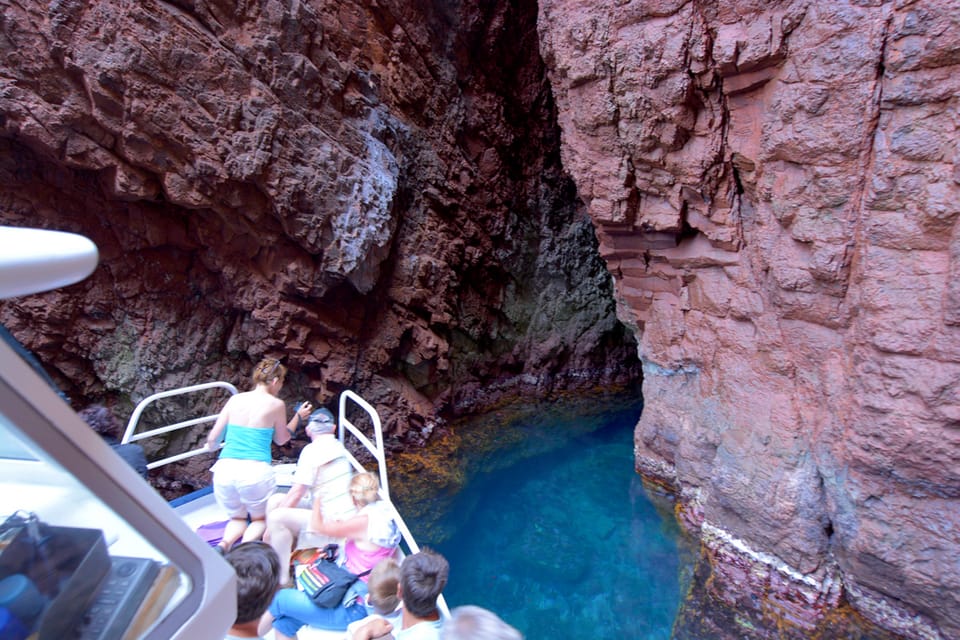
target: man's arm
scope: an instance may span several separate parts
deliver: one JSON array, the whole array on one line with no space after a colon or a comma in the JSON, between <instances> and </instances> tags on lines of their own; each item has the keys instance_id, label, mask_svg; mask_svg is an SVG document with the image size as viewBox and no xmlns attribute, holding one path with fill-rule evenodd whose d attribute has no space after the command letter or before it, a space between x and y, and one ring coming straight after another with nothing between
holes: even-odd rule
<instances>
[{"instance_id":1,"label":"man's arm","mask_svg":"<svg viewBox=\"0 0 960 640\"><path fill-rule=\"evenodd\" d=\"M307 490L307 486L299 483L294 483L286 494L284 499L278 506L278 508L292 508L297 506Z\"/></svg>"},{"instance_id":2,"label":"man's arm","mask_svg":"<svg viewBox=\"0 0 960 640\"><path fill-rule=\"evenodd\" d=\"M324 520L320 500L314 500L312 510L309 528L312 531L338 538L344 537L348 538L359 539L365 536L370 518L367 514L358 514L344 521L338 520Z\"/></svg>"},{"instance_id":3,"label":"man's arm","mask_svg":"<svg viewBox=\"0 0 960 640\"><path fill-rule=\"evenodd\" d=\"M386 635L392 632L393 626L390 622L383 618L375 618L357 629L352 635L351 640L372 640Z\"/></svg>"}]
</instances>

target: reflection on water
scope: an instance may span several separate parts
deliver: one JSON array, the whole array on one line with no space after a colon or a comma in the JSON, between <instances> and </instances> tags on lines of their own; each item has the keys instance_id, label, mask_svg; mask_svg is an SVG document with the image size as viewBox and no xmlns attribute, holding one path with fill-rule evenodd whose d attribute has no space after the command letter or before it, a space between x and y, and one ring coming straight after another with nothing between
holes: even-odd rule
<instances>
[{"instance_id":1,"label":"reflection on water","mask_svg":"<svg viewBox=\"0 0 960 640\"><path fill-rule=\"evenodd\" d=\"M854 616L838 613L822 623L814 633L790 633L765 606L762 594L736 594L737 585L722 585L697 545L679 531L668 499L647 492L634 469L633 432L643 406L637 399L620 397L529 407L523 417L503 412L469 424L456 425L443 440L447 455L442 463L418 461L417 475L399 480L394 496L421 545L436 548L451 561L451 577L445 595L451 607L470 603L492 609L532 640L543 638L682 640L795 638L889 640L895 637L869 628ZM439 475L446 486L430 499L423 499L424 478ZM466 480L460 489L449 479Z\"/></svg>"}]
</instances>

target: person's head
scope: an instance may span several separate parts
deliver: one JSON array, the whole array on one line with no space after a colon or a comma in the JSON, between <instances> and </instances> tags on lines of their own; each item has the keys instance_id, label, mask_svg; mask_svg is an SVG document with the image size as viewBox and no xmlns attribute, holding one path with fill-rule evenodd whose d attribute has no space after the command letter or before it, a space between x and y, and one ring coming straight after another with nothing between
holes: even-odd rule
<instances>
[{"instance_id":1,"label":"person's head","mask_svg":"<svg viewBox=\"0 0 960 640\"><path fill-rule=\"evenodd\" d=\"M102 436L113 438L119 438L121 435L121 424L110 410L103 405L97 404L86 407L77 413L93 430Z\"/></svg>"},{"instance_id":2,"label":"person's head","mask_svg":"<svg viewBox=\"0 0 960 640\"><path fill-rule=\"evenodd\" d=\"M523 635L516 629L506 623L491 611L472 605L458 607L452 610L450 619L444 622L441 632L441 640L523 640Z\"/></svg>"},{"instance_id":3,"label":"person's head","mask_svg":"<svg viewBox=\"0 0 960 640\"><path fill-rule=\"evenodd\" d=\"M252 379L255 385L261 384L266 385L276 384L278 387L283 385L288 368L281 364L279 359L273 358L264 358L255 367L252 375Z\"/></svg>"},{"instance_id":4,"label":"person's head","mask_svg":"<svg viewBox=\"0 0 960 640\"><path fill-rule=\"evenodd\" d=\"M310 438L329 433L333 433L336 429L336 424L332 412L325 408L319 408L312 412L309 417L305 429Z\"/></svg>"},{"instance_id":5,"label":"person's head","mask_svg":"<svg viewBox=\"0 0 960 640\"><path fill-rule=\"evenodd\" d=\"M280 572L280 560L275 550L266 543L254 541L239 544L227 552L224 557L233 568L237 576L237 616L234 624L242 624L259 619L269 606L276 591Z\"/></svg>"},{"instance_id":6,"label":"person's head","mask_svg":"<svg viewBox=\"0 0 960 640\"><path fill-rule=\"evenodd\" d=\"M386 558L373 567L368 580L369 594L369 600L377 614L386 615L394 611L400 602L397 588L399 584L401 575L400 565L394 558Z\"/></svg>"},{"instance_id":7,"label":"person's head","mask_svg":"<svg viewBox=\"0 0 960 640\"><path fill-rule=\"evenodd\" d=\"M401 596L404 608L413 615L419 618L424 618L436 612L437 606L437 599L446 585L449 571L449 564L443 556L429 549L424 549L419 552L406 557L401 564Z\"/></svg>"},{"instance_id":8,"label":"person's head","mask_svg":"<svg viewBox=\"0 0 960 640\"><path fill-rule=\"evenodd\" d=\"M376 502L379 498L379 480L376 474L369 472L364 472L356 475L351 479L349 491L354 503L361 507Z\"/></svg>"}]
</instances>

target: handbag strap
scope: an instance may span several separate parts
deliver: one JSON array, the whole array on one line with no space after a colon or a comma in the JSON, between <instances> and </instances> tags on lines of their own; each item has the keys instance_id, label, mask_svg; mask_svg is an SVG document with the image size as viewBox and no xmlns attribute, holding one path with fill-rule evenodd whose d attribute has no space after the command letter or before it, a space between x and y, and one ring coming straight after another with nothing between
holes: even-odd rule
<instances>
[{"instance_id":1,"label":"handbag strap","mask_svg":"<svg viewBox=\"0 0 960 640\"><path fill-rule=\"evenodd\" d=\"M327 558L320 558L316 564L318 565L324 562L329 562L347 571L346 566L344 565L337 565L334 561ZM364 577L372 572L372 567L358 574L352 574L359 578Z\"/></svg>"}]
</instances>

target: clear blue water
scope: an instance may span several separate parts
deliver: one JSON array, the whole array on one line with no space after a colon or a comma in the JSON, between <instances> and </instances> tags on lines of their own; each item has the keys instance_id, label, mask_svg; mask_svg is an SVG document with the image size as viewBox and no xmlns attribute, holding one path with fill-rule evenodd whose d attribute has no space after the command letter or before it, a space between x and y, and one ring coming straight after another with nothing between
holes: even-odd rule
<instances>
[{"instance_id":1,"label":"clear blue water","mask_svg":"<svg viewBox=\"0 0 960 640\"><path fill-rule=\"evenodd\" d=\"M445 595L450 606L473 604L491 609L530 638L668 639L690 579L694 559L673 518L669 504L661 503L658 508L646 493L634 469L633 432L642 407L637 401L614 406L607 403L545 408L500 428L510 442L464 462L467 486L442 506L436 523L408 522L414 531L433 531L437 541L418 535L419 543L439 550L451 563L451 576Z\"/></svg>"}]
</instances>

